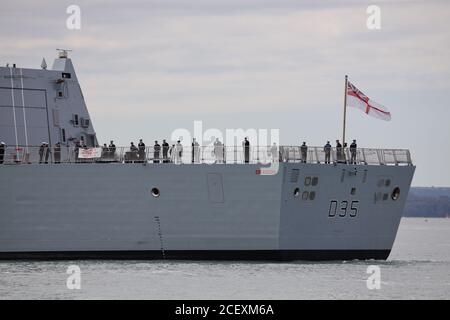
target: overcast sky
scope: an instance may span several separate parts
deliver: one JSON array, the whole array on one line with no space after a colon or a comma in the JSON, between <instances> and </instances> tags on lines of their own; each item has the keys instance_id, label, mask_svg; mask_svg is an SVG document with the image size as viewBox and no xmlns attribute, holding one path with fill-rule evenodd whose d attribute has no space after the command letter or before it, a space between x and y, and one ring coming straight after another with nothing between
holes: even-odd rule
<instances>
[{"instance_id":1,"label":"overcast sky","mask_svg":"<svg viewBox=\"0 0 450 320\"><path fill-rule=\"evenodd\" d=\"M341 138L344 83L344 75L368 96L390 109L393 121L387 122L368 117L357 109L348 109L347 139L357 138L360 147L409 148L417 168L413 186L450 186L450 98L450 1L381 1L207 0L113 1L3 1L0 13L0 64L15 63L20 67L39 68L43 56L50 67L56 54L55 48L73 48L71 54L100 144L114 138L117 145L126 145L142 137L149 146L155 139L169 138L175 128L193 129L193 120L202 120L205 128L232 128L280 129L281 144L298 144L304 140L310 145L323 145L326 141ZM81 9L81 30L66 29L66 7L76 3ZM370 30L366 28L367 8L371 3L381 7L381 30Z\"/></svg>"}]
</instances>

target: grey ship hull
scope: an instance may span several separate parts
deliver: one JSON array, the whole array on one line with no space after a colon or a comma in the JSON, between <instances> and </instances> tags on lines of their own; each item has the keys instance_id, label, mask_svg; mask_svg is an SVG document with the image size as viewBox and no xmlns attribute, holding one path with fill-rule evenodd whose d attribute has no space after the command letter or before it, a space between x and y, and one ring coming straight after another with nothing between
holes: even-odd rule
<instances>
[{"instance_id":1,"label":"grey ship hull","mask_svg":"<svg viewBox=\"0 0 450 320\"><path fill-rule=\"evenodd\" d=\"M98 146L96 134L71 60L63 49L54 62L52 70L0 67L0 140L6 142L5 164L0 164L0 258L68 258L244 259L309 260L348 259L386 259L393 245L414 171L408 150L358 150L358 165L324 164L323 148L309 148L308 163L299 163L298 148L280 149L283 159L291 162L282 162L277 175L261 175L257 164L242 164L235 147L231 159L241 164L186 164L74 163L54 164L37 164L38 146L47 141L52 148L59 142L63 150L73 150L82 140L89 148ZM264 154L255 149L252 156L252 162ZM151 193L152 188L160 189L160 197L154 197ZM126 160L118 148L116 161ZM398 186L401 195L393 199L392 195ZM29 149L30 159L22 156ZM147 154L152 156L154 150L149 149ZM337 158L333 149L333 162ZM405 166L384 164L410 164Z\"/></svg>"},{"instance_id":2,"label":"grey ship hull","mask_svg":"<svg viewBox=\"0 0 450 320\"><path fill-rule=\"evenodd\" d=\"M258 175L260 164L215 165L199 164L149 164L96 163L90 164L0 165L0 259L121 259L193 259L298 260L386 259L393 245L415 168L410 166L280 163L279 173L275 175ZM397 200L392 200L392 191L396 186L402 191ZM152 196L151 189L157 187L160 191L160 197ZM298 197L294 196L295 188L299 188Z\"/></svg>"}]
</instances>

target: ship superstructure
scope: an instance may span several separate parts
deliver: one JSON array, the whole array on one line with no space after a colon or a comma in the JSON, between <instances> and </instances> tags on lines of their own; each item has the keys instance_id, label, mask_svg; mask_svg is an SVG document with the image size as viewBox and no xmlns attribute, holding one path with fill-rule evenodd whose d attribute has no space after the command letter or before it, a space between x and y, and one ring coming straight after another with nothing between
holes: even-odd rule
<instances>
[{"instance_id":1,"label":"ship superstructure","mask_svg":"<svg viewBox=\"0 0 450 320\"><path fill-rule=\"evenodd\" d=\"M13 64L6 67L0 67L0 139L10 146L39 146L43 141L53 145L60 141L65 146L74 146L76 141L83 141L88 146L95 146L97 142L96 137L78 80L71 60L68 56L68 51L60 50L51 70L46 70L46 63L43 63L41 69L20 68Z\"/></svg>"}]
</instances>

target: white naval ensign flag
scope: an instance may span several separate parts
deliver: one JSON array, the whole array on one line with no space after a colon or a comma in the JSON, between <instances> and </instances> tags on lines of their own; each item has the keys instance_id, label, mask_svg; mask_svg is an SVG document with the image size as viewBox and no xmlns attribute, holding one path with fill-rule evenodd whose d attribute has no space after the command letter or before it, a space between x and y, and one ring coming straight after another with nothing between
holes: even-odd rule
<instances>
[{"instance_id":1,"label":"white naval ensign flag","mask_svg":"<svg viewBox=\"0 0 450 320\"><path fill-rule=\"evenodd\" d=\"M364 112L368 115L382 120L389 121L391 120L391 115L389 111L385 107L381 105L369 98L352 84L348 80L347 85L347 95L346 100L347 106L357 108Z\"/></svg>"}]
</instances>

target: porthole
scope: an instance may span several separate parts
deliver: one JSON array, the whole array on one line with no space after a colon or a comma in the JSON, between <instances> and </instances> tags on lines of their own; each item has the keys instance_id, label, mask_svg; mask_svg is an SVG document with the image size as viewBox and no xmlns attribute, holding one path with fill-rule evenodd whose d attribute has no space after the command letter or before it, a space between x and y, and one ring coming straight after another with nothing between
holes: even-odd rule
<instances>
[{"instance_id":1,"label":"porthole","mask_svg":"<svg viewBox=\"0 0 450 320\"><path fill-rule=\"evenodd\" d=\"M397 200L398 200L400 195L400 191L399 187L396 187L392 192L391 196L392 200L396 201Z\"/></svg>"},{"instance_id":2,"label":"porthole","mask_svg":"<svg viewBox=\"0 0 450 320\"><path fill-rule=\"evenodd\" d=\"M309 198L310 200L314 200L315 198L315 192L313 191L312 190L309 194Z\"/></svg>"},{"instance_id":3,"label":"porthole","mask_svg":"<svg viewBox=\"0 0 450 320\"><path fill-rule=\"evenodd\" d=\"M355 195L356 193L356 188L354 187L352 187L351 191L351 195Z\"/></svg>"},{"instance_id":4,"label":"porthole","mask_svg":"<svg viewBox=\"0 0 450 320\"><path fill-rule=\"evenodd\" d=\"M293 194L293 196L297 198L300 194L300 189L299 188L295 188Z\"/></svg>"},{"instance_id":5,"label":"porthole","mask_svg":"<svg viewBox=\"0 0 450 320\"><path fill-rule=\"evenodd\" d=\"M311 177L305 177L305 181L304 182L305 186L309 186L311 183Z\"/></svg>"},{"instance_id":6,"label":"porthole","mask_svg":"<svg viewBox=\"0 0 450 320\"><path fill-rule=\"evenodd\" d=\"M307 200L309 196L309 192L308 191L304 191L302 195L302 200Z\"/></svg>"},{"instance_id":7,"label":"porthole","mask_svg":"<svg viewBox=\"0 0 450 320\"><path fill-rule=\"evenodd\" d=\"M391 182L391 180L390 179L386 179L385 182L385 186L388 187L390 186Z\"/></svg>"},{"instance_id":8,"label":"porthole","mask_svg":"<svg viewBox=\"0 0 450 320\"><path fill-rule=\"evenodd\" d=\"M312 186L316 186L318 183L318 177L313 177L312 182Z\"/></svg>"},{"instance_id":9,"label":"porthole","mask_svg":"<svg viewBox=\"0 0 450 320\"><path fill-rule=\"evenodd\" d=\"M158 188L152 188L151 191L152 196L155 197L155 198L160 196L160 192Z\"/></svg>"}]
</instances>

